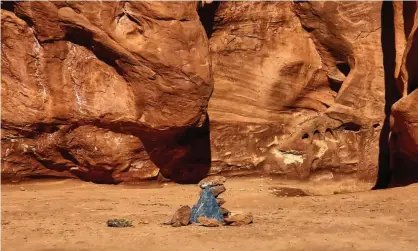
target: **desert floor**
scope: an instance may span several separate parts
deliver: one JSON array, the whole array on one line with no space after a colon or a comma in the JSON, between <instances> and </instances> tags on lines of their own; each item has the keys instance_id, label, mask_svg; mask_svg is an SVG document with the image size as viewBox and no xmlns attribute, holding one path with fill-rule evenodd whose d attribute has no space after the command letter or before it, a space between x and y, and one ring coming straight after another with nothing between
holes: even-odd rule
<instances>
[{"instance_id":1,"label":"desert floor","mask_svg":"<svg viewBox=\"0 0 418 251\"><path fill-rule=\"evenodd\" d=\"M72 180L49 181L2 185L2 233L2 251L35 251L130 250L179 250L183 251L230 250L322 250L368 250L409 251L418 250L418 185L376 191L354 192L359 189L365 189L361 185L353 183L299 183L261 178L238 178L226 180L227 191L220 196L226 199L225 207L231 211L252 212L254 216L254 224L239 227L225 226L214 228L193 225L179 228L163 225L180 205L192 205L197 201L199 189L196 185L160 184L135 185L101 185ZM134 228L108 228L105 221L112 218L127 218L133 220ZM291 191L276 189L280 187L297 187L303 189L310 196L297 196ZM340 194L341 190L352 193Z\"/></svg>"}]
</instances>

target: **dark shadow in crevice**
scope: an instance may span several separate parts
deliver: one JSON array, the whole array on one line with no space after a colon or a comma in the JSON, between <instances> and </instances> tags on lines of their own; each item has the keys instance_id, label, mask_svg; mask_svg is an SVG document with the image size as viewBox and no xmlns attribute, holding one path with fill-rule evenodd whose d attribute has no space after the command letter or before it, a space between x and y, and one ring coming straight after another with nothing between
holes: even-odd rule
<instances>
[{"instance_id":1,"label":"dark shadow in crevice","mask_svg":"<svg viewBox=\"0 0 418 251\"><path fill-rule=\"evenodd\" d=\"M79 161L66 150L58 148L57 150L63 158L69 161L70 161L76 165L80 165Z\"/></svg>"},{"instance_id":2,"label":"dark shadow in crevice","mask_svg":"<svg viewBox=\"0 0 418 251\"><path fill-rule=\"evenodd\" d=\"M417 88L418 90L418 82L412 82L408 84L408 94L409 94L416 90Z\"/></svg>"},{"instance_id":3,"label":"dark shadow in crevice","mask_svg":"<svg viewBox=\"0 0 418 251\"><path fill-rule=\"evenodd\" d=\"M57 124L54 124L40 123L35 125L36 127L36 131L37 135L40 135L44 133L53 133L59 131L60 128L58 127L61 125Z\"/></svg>"},{"instance_id":4,"label":"dark shadow in crevice","mask_svg":"<svg viewBox=\"0 0 418 251\"><path fill-rule=\"evenodd\" d=\"M410 46L409 48L405 66L408 73L408 85L407 94L409 94L418 88L418 73L417 69L418 61L418 31L417 29L411 37L410 35Z\"/></svg>"},{"instance_id":5,"label":"dark shadow in crevice","mask_svg":"<svg viewBox=\"0 0 418 251\"><path fill-rule=\"evenodd\" d=\"M158 180L165 181L173 181L177 183L188 184L197 183L208 175L210 169L211 163L210 132L210 126L209 117L206 115L205 122L199 127L192 125L185 127L171 128L168 130L162 130L152 129L145 127L141 127L134 123L125 123L105 124L97 122L95 126L108 129L118 133L128 134L139 138L151 160L160 170Z\"/></svg>"},{"instance_id":6,"label":"dark shadow in crevice","mask_svg":"<svg viewBox=\"0 0 418 251\"><path fill-rule=\"evenodd\" d=\"M112 51L106 48L101 44L93 40L93 34L86 30L78 28L72 27L66 27L66 35L64 39L73 43L84 47L92 51L97 58L113 68L121 75L121 68L116 64L116 60L120 58L118 54L112 53Z\"/></svg>"},{"instance_id":7,"label":"dark shadow in crevice","mask_svg":"<svg viewBox=\"0 0 418 251\"><path fill-rule=\"evenodd\" d=\"M340 72L344 74L346 76L348 76L350 72L351 69L348 63L342 62L344 63L337 63L336 66Z\"/></svg>"},{"instance_id":8,"label":"dark shadow in crevice","mask_svg":"<svg viewBox=\"0 0 418 251\"><path fill-rule=\"evenodd\" d=\"M337 78L330 76L328 76L328 80L329 86L331 90L337 93L339 92L341 88L345 78ZM351 70L351 68L349 64L345 62L338 62L336 65L337 69L346 77L348 76Z\"/></svg>"},{"instance_id":9,"label":"dark shadow in crevice","mask_svg":"<svg viewBox=\"0 0 418 251\"><path fill-rule=\"evenodd\" d=\"M70 170L71 173L79 178L80 180L88 182L93 182L99 184L118 184L115 180L112 175L113 171L101 170L89 170L86 172L75 170Z\"/></svg>"},{"instance_id":10,"label":"dark shadow in crevice","mask_svg":"<svg viewBox=\"0 0 418 251\"><path fill-rule=\"evenodd\" d=\"M330 89L335 92L338 93L341 88L343 82L341 81L336 80L328 77L328 81Z\"/></svg>"},{"instance_id":11,"label":"dark shadow in crevice","mask_svg":"<svg viewBox=\"0 0 418 251\"><path fill-rule=\"evenodd\" d=\"M392 105L401 97L396 87L396 83L393 75L395 67L395 39L394 34L395 30L393 22L394 16L392 2L388 2L384 1L382 5L381 14L381 40L383 55L385 91L385 106L384 108L385 116L379 138L378 176L376 183L373 189L382 189L387 188L390 183L392 172L390 164L391 160L389 142L390 128L389 121Z\"/></svg>"},{"instance_id":12,"label":"dark shadow in crevice","mask_svg":"<svg viewBox=\"0 0 418 251\"><path fill-rule=\"evenodd\" d=\"M353 122L346 122L348 123L343 123L339 128L339 129L343 129L344 130L357 132L361 130L361 125L358 124Z\"/></svg>"},{"instance_id":13,"label":"dark shadow in crevice","mask_svg":"<svg viewBox=\"0 0 418 251\"><path fill-rule=\"evenodd\" d=\"M165 137L157 136L153 142L151 138L141 137L141 138L147 151L150 155L151 159L160 169L160 174L164 177L178 183L184 184L197 183L208 175L211 165L210 123L209 116L206 116L206 119L204 123L201 127L191 127L184 130L184 132L174 135Z\"/></svg>"},{"instance_id":14,"label":"dark shadow in crevice","mask_svg":"<svg viewBox=\"0 0 418 251\"><path fill-rule=\"evenodd\" d=\"M16 3L15 1L1 1L1 9L8 10L6 11L14 12L14 10Z\"/></svg>"},{"instance_id":15,"label":"dark shadow in crevice","mask_svg":"<svg viewBox=\"0 0 418 251\"><path fill-rule=\"evenodd\" d=\"M84 181L93 182L99 184L115 184L117 183L112 176L113 170L95 169L91 167L84 171L81 171L81 169L71 169L70 168L67 163L65 164L63 169L66 170L70 169L71 170L69 170L73 175L77 176L80 180ZM69 161L76 166L81 166L81 163L69 152L67 150L58 148L57 150L61 155L63 158ZM54 169L57 169L56 165Z\"/></svg>"},{"instance_id":16,"label":"dark shadow in crevice","mask_svg":"<svg viewBox=\"0 0 418 251\"><path fill-rule=\"evenodd\" d=\"M198 9L197 11L201 22L206 32L208 39L210 39L214 30L215 17L216 11L219 7L220 1L214 1L211 3L207 3L202 6L199 3Z\"/></svg>"},{"instance_id":17,"label":"dark shadow in crevice","mask_svg":"<svg viewBox=\"0 0 418 251\"><path fill-rule=\"evenodd\" d=\"M417 3L414 1L403 1L402 3L403 7L402 9L403 13L404 25L404 29L405 37L408 38L409 34L410 34L414 24L414 19L415 13L417 9L416 7Z\"/></svg>"},{"instance_id":18,"label":"dark shadow in crevice","mask_svg":"<svg viewBox=\"0 0 418 251\"><path fill-rule=\"evenodd\" d=\"M418 172L417 163L411 160L410 156L403 155L405 154L398 152L391 155L392 159L393 157L393 162L396 166L392 170L392 179L390 183L389 187L393 187L406 186L418 182Z\"/></svg>"}]
</instances>

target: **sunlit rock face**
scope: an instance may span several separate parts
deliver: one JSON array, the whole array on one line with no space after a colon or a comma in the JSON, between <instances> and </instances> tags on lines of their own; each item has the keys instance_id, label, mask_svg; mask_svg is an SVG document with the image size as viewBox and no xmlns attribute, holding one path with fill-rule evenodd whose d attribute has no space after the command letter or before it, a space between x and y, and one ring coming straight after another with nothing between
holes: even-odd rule
<instances>
[{"instance_id":1,"label":"sunlit rock face","mask_svg":"<svg viewBox=\"0 0 418 251\"><path fill-rule=\"evenodd\" d=\"M198 2L23 2L2 4L2 178L16 180L26 177L70 177L97 182L112 183L162 178L182 182L196 182L208 175L218 173L226 175L266 175L307 180L324 180L346 178L373 183L383 177L383 184L388 183L390 174L394 175L393 181L399 181L416 171L418 151L417 106L417 4L413 2L222 2L204 1Z\"/></svg>"},{"instance_id":2,"label":"sunlit rock face","mask_svg":"<svg viewBox=\"0 0 418 251\"><path fill-rule=\"evenodd\" d=\"M217 6L213 26L213 31L209 39L212 58L215 89L209 103L209 113L211 125L212 163L212 172L251 173L265 173L297 178L330 178L340 176L351 176L358 179L375 180L378 168L379 138L384 119L385 85L381 36L381 3L317 2L245 2L222 2Z\"/></svg>"},{"instance_id":3,"label":"sunlit rock face","mask_svg":"<svg viewBox=\"0 0 418 251\"><path fill-rule=\"evenodd\" d=\"M47 175L76 176L83 179L106 183L140 179L154 178L160 173L169 178L180 180L189 178L187 172L173 171L182 168L208 169L210 157L194 158L194 152L202 146L200 138L188 135L192 129L207 131L204 127L207 104L213 85L207 36L199 20L194 2L20 2L14 5L2 5L2 109L2 169L3 177L43 176ZM178 138L185 138L180 144Z\"/></svg>"}]
</instances>

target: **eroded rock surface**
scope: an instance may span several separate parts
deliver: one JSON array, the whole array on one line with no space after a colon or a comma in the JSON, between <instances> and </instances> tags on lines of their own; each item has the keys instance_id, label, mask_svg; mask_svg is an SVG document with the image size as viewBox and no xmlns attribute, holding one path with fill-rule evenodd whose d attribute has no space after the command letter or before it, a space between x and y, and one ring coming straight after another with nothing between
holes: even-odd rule
<instances>
[{"instance_id":1,"label":"eroded rock surface","mask_svg":"<svg viewBox=\"0 0 418 251\"><path fill-rule=\"evenodd\" d=\"M378 166L379 138L384 118L385 86L381 37L381 3L339 2L221 2L216 10L210 44L212 54L215 89L209 104L209 113L211 121L212 173L230 172L234 174L249 173L263 173L298 178L330 178L343 175L365 180L376 180Z\"/></svg>"},{"instance_id":2,"label":"eroded rock surface","mask_svg":"<svg viewBox=\"0 0 418 251\"><path fill-rule=\"evenodd\" d=\"M207 169L210 163L204 140L207 103L213 87L207 37L198 17L195 3L126 2L20 2L2 6L2 173L8 176L36 176L48 174L75 175L83 179L106 183L153 178L160 172L165 176L181 182L190 180L189 173L196 174L196 170ZM194 154L202 149L204 153Z\"/></svg>"},{"instance_id":3,"label":"eroded rock surface","mask_svg":"<svg viewBox=\"0 0 418 251\"><path fill-rule=\"evenodd\" d=\"M392 159L391 160L391 167L393 174L393 184L404 184L418 181L418 6L417 2L393 2L395 35L396 56L396 66L394 74L396 81L396 85L400 94L400 99L392 106L391 115L391 133L390 142Z\"/></svg>"},{"instance_id":4,"label":"eroded rock surface","mask_svg":"<svg viewBox=\"0 0 418 251\"><path fill-rule=\"evenodd\" d=\"M2 3L2 178L17 180L23 177L75 177L96 182L113 183L160 178L183 182L197 182L209 174L239 175L244 174L277 175L282 177L313 180L346 177L374 182L383 175L385 185L391 172L397 177L418 177L412 174L418 164L417 93L417 2L219 2L205 1L200 3L192 2L30 2Z\"/></svg>"}]
</instances>

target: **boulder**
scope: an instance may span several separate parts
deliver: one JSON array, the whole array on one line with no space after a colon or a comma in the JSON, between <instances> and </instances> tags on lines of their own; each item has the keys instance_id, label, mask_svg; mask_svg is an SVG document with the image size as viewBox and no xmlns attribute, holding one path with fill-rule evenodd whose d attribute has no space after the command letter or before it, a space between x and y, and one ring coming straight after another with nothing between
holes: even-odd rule
<instances>
[{"instance_id":1,"label":"boulder","mask_svg":"<svg viewBox=\"0 0 418 251\"><path fill-rule=\"evenodd\" d=\"M197 218L198 223L202 224L203 226L210 227L216 227L220 226L220 222L216 219L207 218L202 216L201 216Z\"/></svg>"},{"instance_id":2,"label":"boulder","mask_svg":"<svg viewBox=\"0 0 418 251\"><path fill-rule=\"evenodd\" d=\"M174 227L185 226L187 226L189 223L191 215L191 209L190 207L186 205L179 208L174 214L171 219L169 223L170 224Z\"/></svg>"},{"instance_id":3,"label":"boulder","mask_svg":"<svg viewBox=\"0 0 418 251\"><path fill-rule=\"evenodd\" d=\"M211 187L215 186L222 185L225 183L226 179L224 176L210 176L202 180L198 183L199 187L203 189L207 187Z\"/></svg>"},{"instance_id":4,"label":"boulder","mask_svg":"<svg viewBox=\"0 0 418 251\"><path fill-rule=\"evenodd\" d=\"M224 204L225 202L226 204L226 200L223 198L216 198L217 204L220 206Z\"/></svg>"},{"instance_id":5,"label":"boulder","mask_svg":"<svg viewBox=\"0 0 418 251\"><path fill-rule=\"evenodd\" d=\"M226 189L224 185L219 185L211 187L210 188L210 189L212 193L215 197L217 197L221 194L226 191Z\"/></svg>"},{"instance_id":6,"label":"boulder","mask_svg":"<svg viewBox=\"0 0 418 251\"><path fill-rule=\"evenodd\" d=\"M221 194L226 191L226 189L224 185L217 185L215 186L207 186L205 189L207 188L210 189L215 197L216 198ZM201 195L204 190L203 190L200 193Z\"/></svg>"},{"instance_id":7,"label":"boulder","mask_svg":"<svg viewBox=\"0 0 418 251\"><path fill-rule=\"evenodd\" d=\"M239 214L232 214L231 216L224 218L224 220L227 225L236 226L240 226L250 224L253 222L253 215L250 213L243 213Z\"/></svg>"},{"instance_id":8,"label":"boulder","mask_svg":"<svg viewBox=\"0 0 418 251\"><path fill-rule=\"evenodd\" d=\"M224 218L226 218L230 216L231 214L231 212L227 209L223 207L220 207L221 214L222 214Z\"/></svg>"}]
</instances>

